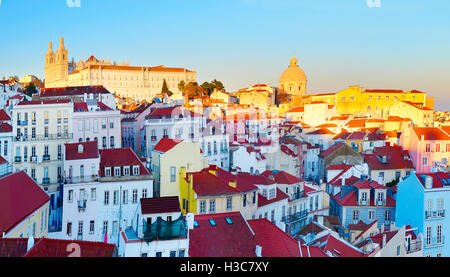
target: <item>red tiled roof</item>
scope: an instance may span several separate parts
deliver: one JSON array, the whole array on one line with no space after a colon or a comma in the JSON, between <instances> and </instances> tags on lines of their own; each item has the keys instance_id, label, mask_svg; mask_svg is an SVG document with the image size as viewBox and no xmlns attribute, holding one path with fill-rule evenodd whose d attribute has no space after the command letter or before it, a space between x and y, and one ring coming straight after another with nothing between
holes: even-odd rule
<instances>
[{"instance_id":1,"label":"red tiled roof","mask_svg":"<svg viewBox=\"0 0 450 277\"><path fill-rule=\"evenodd\" d=\"M424 136L424 140L434 141L435 140L450 140L450 136L441 129L437 127L414 127L413 129L418 139L420 140L422 135Z\"/></svg>"},{"instance_id":2,"label":"red tiled roof","mask_svg":"<svg viewBox=\"0 0 450 277\"><path fill-rule=\"evenodd\" d=\"M9 121L11 120L10 116L6 113L4 109L1 109L0 112L0 121Z\"/></svg>"},{"instance_id":3,"label":"red tiled roof","mask_svg":"<svg viewBox=\"0 0 450 277\"><path fill-rule=\"evenodd\" d=\"M258 208L261 207L277 202L281 201L285 199L288 199L289 197L288 195L279 189L277 187L276 192L276 197L269 200L265 197L262 195L258 193Z\"/></svg>"},{"instance_id":4,"label":"red tiled roof","mask_svg":"<svg viewBox=\"0 0 450 277\"><path fill-rule=\"evenodd\" d=\"M368 164L371 170L378 170L401 169L413 169L414 167L412 162L409 158L409 152L401 149L401 147L389 146L385 146L374 149L373 154L365 154L364 157L365 162ZM382 157L387 155L387 163L382 163ZM403 158L407 156L407 159Z\"/></svg>"},{"instance_id":5,"label":"red tiled roof","mask_svg":"<svg viewBox=\"0 0 450 277\"><path fill-rule=\"evenodd\" d=\"M434 173L416 173L417 178L419 179L424 188L425 188L425 176L431 176L433 180L433 188L442 188L445 186L446 186L450 185L450 173L446 172L438 172ZM445 179L447 183L446 184L443 180Z\"/></svg>"},{"instance_id":6,"label":"red tiled roof","mask_svg":"<svg viewBox=\"0 0 450 277\"><path fill-rule=\"evenodd\" d=\"M329 258L329 256L318 246L313 246L301 245L301 257L311 257L316 258L325 257Z\"/></svg>"},{"instance_id":7,"label":"red tiled roof","mask_svg":"<svg viewBox=\"0 0 450 277\"><path fill-rule=\"evenodd\" d=\"M27 175L24 171L9 174L0 178L0 236L3 232L7 233L14 227L28 216L44 205L49 202L50 198L39 186L36 182Z\"/></svg>"},{"instance_id":8,"label":"red tiled roof","mask_svg":"<svg viewBox=\"0 0 450 277\"><path fill-rule=\"evenodd\" d=\"M286 112L289 113L299 113L304 112L304 107L295 107L293 108Z\"/></svg>"},{"instance_id":9,"label":"red tiled roof","mask_svg":"<svg viewBox=\"0 0 450 277\"><path fill-rule=\"evenodd\" d=\"M403 93L403 90L397 90L389 89L391 90L383 89L367 89L363 92L370 93Z\"/></svg>"},{"instance_id":10,"label":"red tiled roof","mask_svg":"<svg viewBox=\"0 0 450 277\"><path fill-rule=\"evenodd\" d=\"M304 181L302 179L292 175L284 171L266 171L262 173L262 175L269 178L269 179L273 178L274 181L278 184L295 184Z\"/></svg>"},{"instance_id":11,"label":"red tiled roof","mask_svg":"<svg viewBox=\"0 0 450 277\"><path fill-rule=\"evenodd\" d=\"M345 184L346 186L350 186L359 181L361 179L355 176L351 176L351 177L345 179ZM342 175L339 175L331 181L327 183L333 186L342 186L342 182L341 178L338 178Z\"/></svg>"},{"instance_id":12,"label":"red tiled roof","mask_svg":"<svg viewBox=\"0 0 450 277\"><path fill-rule=\"evenodd\" d=\"M165 117L170 117L175 116L177 117L183 114L183 116L199 117L203 116L202 115L183 108L179 106L175 107L171 107L159 108L155 110L148 115L147 114L146 119L158 119L164 116Z\"/></svg>"},{"instance_id":13,"label":"red tiled roof","mask_svg":"<svg viewBox=\"0 0 450 277\"><path fill-rule=\"evenodd\" d=\"M357 202L357 193L356 191L352 191L345 195L344 197L340 198L342 193L342 191L340 192L334 196L329 196L342 206L360 206ZM390 195L386 195L386 205L384 206L391 207L395 207L396 203L396 200L391 197ZM374 197L371 197L369 206L374 207Z\"/></svg>"},{"instance_id":14,"label":"red tiled roof","mask_svg":"<svg viewBox=\"0 0 450 277\"><path fill-rule=\"evenodd\" d=\"M12 128L13 129L11 125L7 123L0 123L0 133L5 133L12 132Z\"/></svg>"},{"instance_id":15,"label":"red tiled roof","mask_svg":"<svg viewBox=\"0 0 450 277\"><path fill-rule=\"evenodd\" d=\"M41 105L58 104L64 104L69 103L72 101L69 99L57 99L55 100L46 100L28 101L23 101L18 104L18 106L29 105Z\"/></svg>"},{"instance_id":16,"label":"red tiled roof","mask_svg":"<svg viewBox=\"0 0 450 277\"><path fill-rule=\"evenodd\" d=\"M28 239L26 238L0 238L0 257L22 257L26 254L27 250Z\"/></svg>"},{"instance_id":17,"label":"red tiled roof","mask_svg":"<svg viewBox=\"0 0 450 277\"><path fill-rule=\"evenodd\" d=\"M365 126L365 122L366 124L367 119L354 119L347 122L346 126L349 128L364 128Z\"/></svg>"},{"instance_id":18,"label":"red tiled roof","mask_svg":"<svg viewBox=\"0 0 450 277\"><path fill-rule=\"evenodd\" d=\"M58 97L62 96L79 95L84 95L84 93L91 94L110 94L110 92L104 87L100 85L101 86L88 86L70 87L50 88L46 88L41 90L41 97Z\"/></svg>"},{"instance_id":19,"label":"red tiled roof","mask_svg":"<svg viewBox=\"0 0 450 277\"><path fill-rule=\"evenodd\" d=\"M448 126L441 126L441 129L449 135L450 135L450 125L446 125Z\"/></svg>"},{"instance_id":20,"label":"red tiled roof","mask_svg":"<svg viewBox=\"0 0 450 277\"><path fill-rule=\"evenodd\" d=\"M118 148L114 149L105 149L99 150L100 154L100 177L104 177L105 172L104 167L113 167L132 166L139 165L140 169L139 171L140 175L150 175L150 172L145 167L137 156L131 148Z\"/></svg>"},{"instance_id":21,"label":"red tiled roof","mask_svg":"<svg viewBox=\"0 0 450 277\"><path fill-rule=\"evenodd\" d=\"M256 238L245 219L242 216L240 212L233 212L231 213L199 215L195 215L194 220L198 223L198 227L194 227L190 232L189 247L189 257L256 257ZM216 225L212 226L209 220L213 219ZM230 219L232 223L227 223L226 218Z\"/></svg>"},{"instance_id":22,"label":"red tiled roof","mask_svg":"<svg viewBox=\"0 0 450 277\"><path fill-rule=\"evenodd\" d=\"M152 150L164 153L166 153L167 152L177 145L182 142L182 140L178 140L166 138L162 138L155 146Z\"/></svg>"},{"instance_id":23,"label":"red tiled roof","mask_svg":"<svg viewBox=\"0 0 450 277\"><path fill-rule=\"evenodd\" d=\"M244 172L240 172L236 177L238 183L245 183L255 185L270 185L275 184L275 181L272 180L263 175L252 175L248 173Z\"/></svg>"},{"instance_id":24,"label":"red tiled roof","mask_svg":"<svg viewBox=\"0 0 450 277\"><path fill-rule=\"evenodd\" d=\"M321 151L320 156L325 157L326 157L333 153L342 147L346 145L345 143L341 142L342 143L338 143L328 148L327 150Z\"/></svg>"},{"instance_id":25,"label":"red tiled roof","mask_svg":"<svg viewBox=\"0 0 450 277\"><path fill-rule=\"evenodd\" d=\"M113 244L109 244L101 242L78 241L66 240L59 240L43 238L38 240L32 248L28 252L24 257L68 257L72 254L74 250L69 245L74 244L78 247L80 247L80 257L111 257L115 256L116 250L116 246Z\"/></svg>"},{"instance_id":26,"label":"red tiled roof","mask_svg":"<svg viewBox=\"0 0 450 277\"><path fill-rule=\"evenodd\" d=\"M87 103L85 102L77 102L75 103L74 104L74 112L83 112L88 111Z\"/></svg>"},{"instance_id":27,"label":"red tiled roof","mask_svg":"<svg viewBox=\"0 0 450 277\"><path fill-rule=\"evenodd\" d=\"M335 135L336 134L328 129L324 128L321 128L312 132L307 133L307 135L323 135L327 134L331 135Z\"/></svg>"},{"instance_id":28,"label":"red tiled roof","mask_svg":"<svg viewBox=\"0 0 450 277\"><path fill-rule=\"evenodd\" d=\"M337 239L333 234L329 234L321 237L317 239L310 243L310 245L316 245L320 247L324 253L330 253L334 256L339 257L366 257L367 255L363 253L363 252L342 239Z\"/></svg>"},{"instance_id":29,"label":"red tiled roof","mask_svg":"<svg viewBox=\"0 0 450 277\"><path fill-rule=\"evenodd\" d=\"M300 257L299 248L299 243L268 220L264 218L265 219L259 219L249 220L248 222L255 235L257 245L262 246L262 257Z\"/></svg>"},{"instance_id":30,"label":"red tiled roof","mask_svg":"<svg viewBox=\"0 0 450 277\"><path fill-rule=\"evenodd\" d=\"M376 220L366 226L366 228L362 230L362 232L354 239L357 239L367 232L368 230L376 224L378 224L378 221Z\"/></svg>"},{"instance_id":31,"label":"red tiled roof","mask_svg":"<svg viewBox=\"0 0 450 277\"><path fill-rule=\"evenodd\" d=\"M368 239L365 240L359 243L358 243L357 247L362 247L367 244L371 242L378 244L381 246L383 242L383 238L385 234L386 236L386 243L387 243L398 233L398 229L394 231L384 232L370 237L370 240Z\"/></svg>"},{"instance_id":32,"label":"red tiled roof","mask_svg":"<svg viewBox=\"0 0 450 277\"><path fill-rule=\"evenodd\" d=\"M99 156L98 144L97 141L89 141L91 142L69 143L65 144L65 159L68 160L91 159L98 158ZM78 152L80 144L82 147L82 152L80 153Z\"/></svg>"},{"instance_id":33,"label":"red tiled roof","mask_svg":"<svg viewBox=\"0 0 450 277\"><path fill-rule=\"evenodd\" d=\"M168 197L143 198L140 199L140 201L142 214L151 214L166 213L181 212L179 199L178 196L170 196Z\"/></svg>"}]
</instances>

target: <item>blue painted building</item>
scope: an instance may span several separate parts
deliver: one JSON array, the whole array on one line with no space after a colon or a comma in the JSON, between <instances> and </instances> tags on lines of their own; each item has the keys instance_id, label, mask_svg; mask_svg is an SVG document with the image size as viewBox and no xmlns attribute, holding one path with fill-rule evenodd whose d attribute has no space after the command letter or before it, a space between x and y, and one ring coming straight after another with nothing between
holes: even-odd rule
<instances>
[{"instance_id":1,"label":"blue painted building","mask_svg":"<svg viewBox=\"0 0 450 277\"><path fill-rule=\"evenodd\" d=\"M360 220L367 224L369 224L377 220L378 222L378 228L386 227L384 229L389 229L391 224L395 222L395 216L396 200L392 197L391 189L381 185L374 181L368 180L361 180L349 186L343 186L338 194L330 197L330 215L338 216L343 228L343 233L348 232L348 224L357 224Z\"/></svg>"},{"instance_id":2,"label":"blue painted building","mask_svg":"<svg viewBox=\"0 0 450 277\"><path fill-rule=\"evenodd\" d=\"M450 244L447 240L445 234L450 231L450 219L446 212L450 207L450 173L444 172L422 174L414 172L398 184L397 200L396 221L397 226L410 225L418 228L418 231L423 234L424 239L423 245L424 256L440 257L438 256L450 257Z\"/></svg>"}]
</instances>

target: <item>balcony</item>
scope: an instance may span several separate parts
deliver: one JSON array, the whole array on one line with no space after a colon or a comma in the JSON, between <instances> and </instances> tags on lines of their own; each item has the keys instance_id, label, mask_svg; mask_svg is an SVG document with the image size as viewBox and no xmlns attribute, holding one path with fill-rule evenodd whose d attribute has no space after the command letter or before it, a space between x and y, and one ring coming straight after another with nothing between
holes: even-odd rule
<instances>
[{"instance_id":1,"label":"balcony","mask_svg":"<svg viewBox=\"0 0 450 277\"><path fill-rule=\"evenodd\" d=\"M58 154L57 157L58 160L62 160L63 158L62 154Z\"/></svg>"},{"instance_id":2,"label":"balcony","mask_svg":"<svg viewBox=\"0 0 450 277\"><path fill-rule=\"evenodd\" d=\"M144 219L143 224L141 229L143 233L142 238L148 241L159 240L165 240L176 239L182 237L187 237L187 223L183 216L179 216L181 217L176 220L172 221L166 221L160 218L156 219L156 221L149 225Z\"/></svg>"},{"instance_id":3,"label":"balcony","mask_svg":"<svg viewBox=\"0 0 450 277\"><path fill-rule=\"evenodd\" d=\"M155 136L151 136L151 140L152 142L156 142L157 141L157 137Z\"/></svg>"},{"instance_id":4,"label":"balcony","mask_svg":"<svg viewBox=\"0 0 450 277\"><path fill-rule=\"evenodd\" d=\"M14 139L15 142L22 141L30 141L49 140L68 139L73 139L73 133L66 133L62 134L48 134L32 135L31 138L28 136L15 136Z\"/></svg>"},{"instance_id":5,"label":"balcony","mask_svg":"<svg viewBox=\"0 0 450 277\"><path fill-rule=\"evenodd\" d=\"M43 161L50 161L50 155L43 155Z\"/></svg>"},{"instance_id":6,"label":"balcony","mask_svg":"<svg viewBox=\"0 0 450 277\"><path fill-rule=\"evenodd\" d=\"M30 157L29 161L32 162L37 162L37 156L30 156Z\"/></svg>"},{"instance_id":7,"label":"balcony","mask_svg":"<svg viewBox=\"0 0 450 277\"><path fill-rule=\"evenodd\" d=\"M42 183L45 184L50 184L50 178L48 177L44 177Z\"/></svg>"},{"instance_id":8,"label":"balcony","mask_svg":"<svg viewBox=\"0 0 450 277\"><path fill-rule=\"evenodd\" d=\"M15 156L15 163L20 163L22 161L22 157L20 156Z\"/></svg>"},{"instance_id":9,"label":"balcony","mask_svg":"<svg viewBox=\"0 0 450 277\"><path fill-rule=\"evenodd\" d=\"M415 241L411 241L410 245L407 246L407 251L406 249L407 254L412 254L414 253L422 250L422 241L417 240Z\"/></svg>"},{"instance_id":10,"label":"balcony","mask_svg":"<svg viewBox=\"0 0 450 277\"><path fill-rule=\"evenodd\" d=\"M292 201L300 199L304 197L304 192L302 191L298 192L296 192L291 194L290 200Z\"/></svg>"},{"instance_id":11,"label":"balcony","mask_svg":"<svg viewBox=\"0 0 450 277\"><path fill-rule=\"evenodd\" d=\"M65 179L65 183L68 184L86 183L91 182L96 182L99 180L98 175L88 175L86 176L76 176L66 177Z\"/></svg>"},{"instance_id":12,"label":"balcony","mask_svg":"<svg viewBox=\"0 0 450 277\"><path fill-rule=\"evenodd\" d=\"M22 121L18 120L17 123L18 126L24 126L28 125L28 120L24 120Z\"/></svg>"},{"instance_id":13,"label":"balcony","mask_svg":"<svg viewBox=\"0 0 450 277\"><path fill-rule=\"evenodd\" d=\"M81 211L85 211L86 207L87 201L86 199L81 199L83 200L78 200L78 208L79 212Z\"/></svg>"},{"instance_id":14,"label":"balcony","mask_svg":"<svg viewBox=\"0 0 450 277\"><path fill-rule=\"evenodd\" d=\"M442 237L434 237L429 240L425 239L425 244L424 248L438 247L444 245L445 241L445 237L443 234Z\"/></svg>"},{"instance_id":15,"label":"balcony","mask_svg":"<svg viewBox=\"0 0 450 277\"><path fill-rule=\"evenodd\" d=\"M299 221L306 218L308 214L308 212L307 210L303 210L305 211L298 212L291 215L286 216L282 217L282 219L281 220L287 224L290 224L294 222Z\"/></svg>"},{"instance_id":16,"label":"balcony","mask_svg":"<svg viewBox=\"0 0 450 277\"><path fill-rule=\"evenodd\" d=\"M436 211L425 211L425 218L426 220L441 219L445 217L445 210L438 210Z\"/></svg>"}]
</instances>

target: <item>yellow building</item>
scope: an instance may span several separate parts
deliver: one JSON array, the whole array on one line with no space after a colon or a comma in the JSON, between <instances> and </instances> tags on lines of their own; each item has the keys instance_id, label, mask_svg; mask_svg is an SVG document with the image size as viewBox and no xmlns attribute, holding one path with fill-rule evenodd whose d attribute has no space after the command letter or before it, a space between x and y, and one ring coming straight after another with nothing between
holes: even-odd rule
<instances>
[{"instance_id":1,"label":"yellow building","mask_svg":"<svg viewBox=\"0 0 450 277\"><path fill-rule=\"evenodd\" d=\"M415 127L433 127L434 115L433 110L424 106L423 104L418 104L407 101L401 101L394 104L390 106L389 112L389 116L393 116L406 118L410 118L413 122Z\"/></svg>"},{"instance_id":2,"label":"yellow building","mask_svg":"<svg viewBox=\"0 0 450 277\"><path fill-rule=\"evenodd\" d=\"M186 168L181 168L179 177L180 183L180 204L183 214L189 213L200 214L208 214L241 211L245 218L249 219L255 217L258 206L258 196L257 187L254 185L238 181L236 176L215 166L211 166L198 172L186 172Z\"/></svg>"},{"instance_id":3,"label":"yellow building","mask_svg":"<svg viewBox=\"0 0 450 277\"><path fill-rule=\"evenodd\" d=\"M24 238L32 236L35 238L47 237L48 233L49 202L50 198L44 190L32 179L23 171L13 173L0 177L0 237L9 238Z\"/></svg>"},{"instance_id":4,"label":"yellow building","mask_svg":"<svg viewBox=\"0 0 450 277\"><path fill-rule=\"evenodd\" d=\"M274 98L275 96L273 88L268 85L262 84L257 84L248 88L239 90L236 94L236 96L239 100L240 104L253 106L267 111L274 102Z\"/></svg>"},{"instance_id":5,"label":"yellow building","mask_svg":"<svg viewBox=\"0 0 450 277\"><path fill-rule=\"evenodd\" d=\"M198 142L192 142L162 138L153 149L151 161L152 161L152 171L154 179L154 189L155 195L162 197L169 196L176 196L180 197L179 184L179 173L181 168L186 168L190 171L199 171L207 166L207 161L203 156Z\"/></svg>"},{"instance_id":6,"label":"yellow building","mask_svg":"<svg viewBox=\"0 0 450 277\"><path fill-rule=\"evenodd\" d=\"M293 57L290 61L289 67L281 74L279 81L279 91L277 99L277 103L285 104L289 106L297 106L302 105L303 99L306 95L307 82L307 78L305 72L299 67L297 58Z\"/></svg>"}]
</instances>

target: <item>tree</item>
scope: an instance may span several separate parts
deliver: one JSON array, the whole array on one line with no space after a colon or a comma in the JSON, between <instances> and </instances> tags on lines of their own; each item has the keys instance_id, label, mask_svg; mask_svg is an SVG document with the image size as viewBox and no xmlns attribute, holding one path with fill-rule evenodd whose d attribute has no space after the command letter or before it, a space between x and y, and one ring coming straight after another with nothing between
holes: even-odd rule
<instances>
[{"instance_id":1,"label":"tree","mask_svg":"<svg viewBox=\"0 0 450 277\"><path fill-rule=\"evenodd\" d=\"M222 82L215 79L210 83L214 86L214 88L219 91L220 91L224 90L224 86Z\"/></svg>"},{"instance_id":2,"label":"tree","mask_svg":"<svg viewBox=\"0 0 450 277\"><path fill-rule=\"evenodd\" d=\"M212 92L213 92L215 87L214 87L213 83L205 82L200 86L205 90L205 91L208 95L209 96L210 96Z\"/></svg>"},{"instance_id":3,"label":"tree","mask_svg":"<svg viewBox=\"0 0 450 277\"><path fill-rule=\"evenodd\" d=\"M163 82L162 89L161 93L163 94L167 94L170 98L173 94L169 89L166 81L164 78Z\"/></svg>"},{"instance_id":4,"label":"tree","mask_svg":"<svg viewBox=\"0 0 450 277\"><path fill-rule=\"evenodd\" d=\"M32 97L32 95L37 93L37 91L36 86L32 83L28 84L25 88L25 92L24 93L28 96Z\"/></svg>"},{"instance_id":5,"label":"tree","mask_svg":"<svg viewBox=\"0 0 450 277\"><path fill-rule=\"evenodd\" d=\"M190 96L188 97L198 97L206 95L206 91L200 86L199 86L197 82L190 82L184 87L185 93L186 93Z\"/></svg>"},{"instance_id":6,"label":"tree","mask_svg":"<svg viewBox=\"0 0 450 277\"><path fill-rule=\"evenodd\" d=\"M184 81L185 80L181 80L178 84L178 88L180 92L184 92L185 91L185 87L186 85Z\"/></svg>"}]
</instances>

